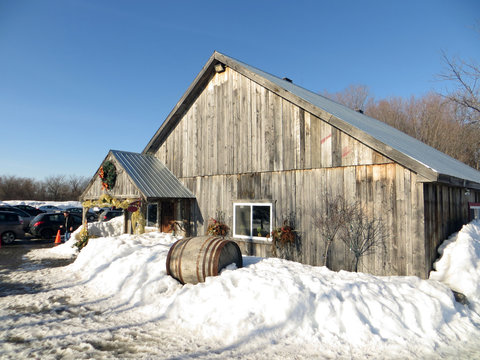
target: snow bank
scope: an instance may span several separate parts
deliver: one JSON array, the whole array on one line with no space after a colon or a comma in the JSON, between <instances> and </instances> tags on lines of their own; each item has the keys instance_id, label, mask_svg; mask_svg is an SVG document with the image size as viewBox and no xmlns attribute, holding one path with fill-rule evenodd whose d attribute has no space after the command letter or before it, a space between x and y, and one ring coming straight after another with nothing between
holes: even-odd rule
<instances>
[{"instance_id":1,"label":"snow bank","mask_svg":"<svg viewBox=\"0 0 480 360\"><path fill-rule=\"evenodd\" d=\"M450 289L439 281L423 280L416 277L379 277L361 273L333 272L324 267L314 267L274 258L268 259L244 257L245 268L223 271L220 276L207 278L205 283L183 286L166 274L165 264L168 251L175 238L163 233L149 233L141 235L110 236L91 240L68 270L77 274L98 293L130 304L135 311L149 319L163 319L176 326L227 345L245 341L266 343L304 344L333 347L346 345L359 348L376 346L387 343L400 348L419 347L428 355L453 338L459 340L465 334L478 336L480 320L477 315L455 301Z\"/></svg>"},{"instance_id":2,"label":"snow bank","mask_svg":"<svg viewBox=\"0 0 480 360\"><path fill-rule=\"evenodd\" d=\"M244 257L244 268L223 271L220 276L207 278L206 283L181 285L167 274L165 269L167 253L176 238L168 234L152 232L141 235L119 235L122 227L121 217L108 222L89 224L89 230L101 237L90 240L88 244L79 254L75 262L62 270L70 272L92 291L94 297L112 301L112 309L118 304L129 307L129 315L140 321L163 321L166 327L215 341L227 347L246 346L254 351L267 346L281 346L285 348L320 349L322 356L333 358L354 353L356 357L370 357L373 353L379 358L422 358L453 357L459 349L468 349L470 355L479 355L480 318L477 312L456 302L450 288L463 293L469 298L472 309L479 309L480 241L480 223L471 223L441 246L443 257L437 262L429 280L422 280L416 277L380 277L361 273L333 272L324 267L314 267L274 258ZM50 251L62 251L62 247L72 247L71 241Z\"/></svg>"},{"instance_id":3,"label":"snow bank","mask_svg":"<svg viewBox=\"0 0 480 360\"><path fill-rule=\"evenodd\" d=\"M113 218L109 221L98 222L88 223L88 230L89 234L98 237L107 237L118 236L123 234L123 230L124 216L120 216ZM83 227L83 225L77 229L71 236L75 236L75 234L80 232Z\"/></svg>"},{"instance_id":4,"label":"snow bank","mask_svg":"<svg viewBox=\"0 0 480 360\"><path fill-rule=\"evenodd\" d=\"M40 250L28 255L31 259L48 258L70 258L74 257L79 253L78 248L74 245L77 241L76 237L81 231L84 225L82 225L74 231L68 241L52 248ZM115 217L109 221L99 222L87 223L89 234L98 237L120 236L123 232L123 217Z\"/></svg>"},{"instance_id":5,"label":"snow bank","mask_svg":"<svg viewBox=\"0 0 480 360\"><path fill-rule=\"evenodd\" d=\"M467 296L470 307L480 314L480 221L477 220L463 226L460 232L454 234L439 247L439 252L441 257L434 265L435 270L430 273L430 279L439 281L445 284L453 290L462 293Z\"/></svg>"}]
</instances>

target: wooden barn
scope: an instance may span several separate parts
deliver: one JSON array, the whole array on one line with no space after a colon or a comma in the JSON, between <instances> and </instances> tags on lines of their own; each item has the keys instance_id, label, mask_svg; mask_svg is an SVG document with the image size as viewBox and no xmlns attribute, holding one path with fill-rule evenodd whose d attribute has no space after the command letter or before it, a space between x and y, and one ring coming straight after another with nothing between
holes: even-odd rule
<instances>
[{"instance_id":1,"label":"wooden barn","mask_svg":"<svg viewBox=\"0 0 480 360\"><path fill-rule=\"evenodd\" d=\"M103 189L97 173L80 199L85 200L98 198L103 192L122 199L142 199L148 219L162 230L168 231L167 224L175 220L188 235L205 235L209 219L222 214L234 238L246 255L271 256L271 240L266 236L287 217L293 217L302 244L294 260L313 265L323 265L324 244L314 220L325 211L326 198L338 195L359 202L370 215L381 218L388 235L383 249L361 259L359 271L382 275L415 275L426 278L437 255L436 249L441 242L467 222L472 215L478 216L478 204L480 200L480 173L464 164L385 124L296 85L291 80L274 76L225 55L215 52L140 154L111 151L107 157L115 164L118 174L117 184L111 189ZM352 268L352 253L343 243L336 241L330 249L329 267L335 270Z\"/></svg>"}]
</instances>

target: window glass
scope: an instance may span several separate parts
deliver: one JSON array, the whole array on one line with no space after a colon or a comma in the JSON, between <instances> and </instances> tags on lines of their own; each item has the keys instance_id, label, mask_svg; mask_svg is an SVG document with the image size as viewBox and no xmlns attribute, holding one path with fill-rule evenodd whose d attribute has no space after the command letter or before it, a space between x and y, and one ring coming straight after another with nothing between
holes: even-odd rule
<instances>
[{"instance_id":1,"label":"window glass","mask_svg":"<svg viewBox=\"0 0 480 360\"><path fill-rule=\"evenodd\" d=\"M471 220L479 220L480 218L480 206L472 206L471 209Z\"/></svg>"},{"instance_id":2,"label":"window glass","mask_svg":"<svg viewBox=\"0 0 480 360\"><path fill-rule=\"evenodd\" d=\"M251 207L248 205L236 205L235 208L235 235L247 236L251 236L250 230L251 212Z\"/></svg>"},{"instance_id":3,"label":"window glass","mask_svg":"<svg viewBox=\"0 0 480 360\"><path fill-rule=\"evenodd\" d=\"M149 203L147 209L147 226L153 226L157 225L157 204L155 203Z\"/></svg>"},{"instance_id":4,"label":"window glass","mask_svg":"<svg viewBox=\"0 0 480 360\"><path fill-rule=\"evenodd\" d=\"M264 205L259 206L253 205L253 213L252 222L253 232L254 236L265 237L270 233L270 212L271 206L262 206Z\"/></svg>"},{"instance_id":5,"label":"window glass","mask_svg":"<svg viewBox=\"0 0 480 360\"><path fill-rule=\"evenodd\" d=\"M245 203L243 204L234 204L234 236L254 238L266 238L268 234L272 231L271 226L272 208L271 204L249 203Z\"/></svg>"},{"instance_id":6,"label":"window glass","mask_svg":"<svg viewBox=\"0 0 480 360\"><path fill-rule=\"evenodd\" d=\"M54 214L56 215L51 215L50 217L50 221L55 222L62 222L64 221L64 217L63 214Z\"/></svg>"},{"instance_id":7,"label":"window glass","mask_svg":"<svg viewBox=\"0 0 480 360\"><path fill-rule=\"evenodd\" d=\"M480 203L469 203L469 221L476 220L480 219Z\"/></svg>"}]
</instances>

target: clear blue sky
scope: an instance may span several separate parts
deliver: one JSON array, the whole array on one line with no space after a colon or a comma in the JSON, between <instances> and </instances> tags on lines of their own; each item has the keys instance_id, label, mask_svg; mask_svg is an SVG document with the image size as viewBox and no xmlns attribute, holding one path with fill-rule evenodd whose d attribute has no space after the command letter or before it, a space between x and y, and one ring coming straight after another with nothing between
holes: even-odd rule
<instances>
[{"instance_id":1,"label":"clear blue sky","mask_svg":"<svg viewBox=\"0 0 480 360\"><path fill-rule=\"evenodd\" d=\"M352 84L366 84L376 99L394 96L408 97L442 89L446 85L436 80L436 75L442 71L442 50L449 55L480 62L480 0L322 1L248 1L48 0L0 0L0 174L41 179L53 175L68 174L92 177L109 149L141 152L211 55L216 50L278 76L292 78L294 82L315 92L337 92Z\"/></svg>"}]
</instances>

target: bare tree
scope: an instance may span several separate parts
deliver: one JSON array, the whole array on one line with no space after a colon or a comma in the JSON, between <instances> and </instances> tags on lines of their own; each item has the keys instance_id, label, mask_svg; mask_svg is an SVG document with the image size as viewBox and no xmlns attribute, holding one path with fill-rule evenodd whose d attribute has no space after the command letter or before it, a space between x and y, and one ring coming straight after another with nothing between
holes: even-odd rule
<instances>
[{"instance_id":1,"label":"bare tree","mask_svg":"<svg viewBox=\"0 0 480 360\"><path fill-rule=\"evenodd\" d=\"M323 266L327 266L328 262L328 256L331 245L339 233L346 227L349 220L356 211L357 203L350 203L341 196L337 196L333 199L329 194L325 199L325 207L323 212L315 218L314 223L319 230L324 242Z\"/></svg>"},{"instance_id":2,"label":"bare tree","mask_svg":"<svg viewBox=\"0 0 480 360\"><path fill-rule=\"evenodd\" d=\"M444 95L448 99L464 108L465 122L473 124L480 124L480 67L473 62L469 63L463 60L459 60L454 58L450 58L443 52L443 59L447 69L439 75L440 78L454 84L455 88Z\"/></svg>"},{"instance_id":3,"label":"bare tree","mask_svg":"<svg viewBox=\"0 0 480 360\"><path fill-rule=\"evenodd\" d=\"M366 114L386 123L427 144L475 168L479 169L480 129L480 125L465 122L464 112L465 108L437 94L430 93L418 98L412 97L407 101L400 98L370 102L366 110Z\"/></svg>"},{"instance_id":4,"label":"bare tree","mask_svg":"<svg viewBox=\"0 0 480 360\"><path fill-rule=\"evenodd\" d=\"M89 179L83 176L79 176L71 175L70 174L68 183L70 188L70 192L69 197L72 200L77 200L88 185Z\"/></svg>"},{"instance_id":5,"label":"bare tree","mask_svg":"<svg viewBox=\"0 0 480 360\"><path fill-rule=\"evenodd\" d=\"M65 200L65 195L68 191L67 186L64 175L58 175L54 176L46 177L45 181L47 196L49 200Z\"/></svg>"},{"instance_id":6,"label":"bare tree","mask_svg":"<svg viewBox=\"0 0 480 360\"><path fill-rule=\"evenodd\" d=\"M88 184L88 180L86 177L70 175L67 181L66 175L51 176L42 181L37 180L30 178L24 178L11 175L6 176L0 176L0 200L51 200L55 201L68 200L77 200Z\"/></svg>"},{"instance_id":7,"label":"bare tree","mask_svg":"<svg viewBox=\"0 0 480 360\"><path fill-rule=\"evenodd\" d=\"M399 97L394 97L396 98L384 99L377 102L370 100L365 110L365 113L370 116L388 124L393 127L414 137L413 128L408 120L409 114L405 110L407 107L407 101Z\"/></svg>"},{"instance_id":8,"label":"bare tree","mask_svg":"<svg viewBox=\"0 0 480 360\"><path fill-rule=\"evenodd\" d=\"M385 247L384 242L387 236L386 230L381 220L376 218L370 218L364 213L360 207L356 207L356 209L346 225L343 232L341 234L340 238L354 255L353 266L355 272L357 272L360 258L367 255L373 254L380 247Z\"/></svg>"},{"instance_id":9,"label":"bare tree","mask_svg":"<svg viewBox=\"0 0 480 360\"><path fill-rule=\"evenodd\" d=\"M0 200L10 200L15 199L15 197L19 196L18 187L18 178L14 176L1 176L0 179Z\"/></svg>"},{"instance_id":10,"label":"bare tree","mask_svg":"<svg viewBox=\"0 0 480 360\"><path fill-rule=\"evenodd\" d=\"M367 86L363 85L354 85L352 84L342 91L335 93L329 93L325 91L323 92L323 96L327 97L352 109L357 111L360 110L363 112L370 97L370 92Z\"/></svg>"}]
</instances>

